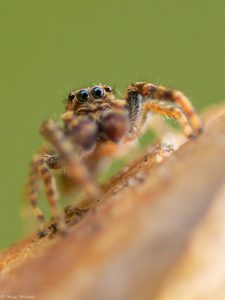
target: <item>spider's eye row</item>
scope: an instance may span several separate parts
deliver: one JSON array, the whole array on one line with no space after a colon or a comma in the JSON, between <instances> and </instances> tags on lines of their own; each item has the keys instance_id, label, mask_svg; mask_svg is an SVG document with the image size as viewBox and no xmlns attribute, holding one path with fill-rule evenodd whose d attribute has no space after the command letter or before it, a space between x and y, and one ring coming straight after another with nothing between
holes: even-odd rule
<instances>
[{"instance_id":1,"label":"spider's eye row","mask_svg":"<svg viewBox=\"0 0 225 300\"><path fill-rule=\"evenodd\" d=\"M104 92L102 88L97 86L95 87L91 90L92 97L96 99L99 99L103 97L104 96Z\"/></svg>"},{"instance_id":2,"label":"spider's eye row","mask_svg":"<svg viewBox=\"0 0 225 300\"><path fill-rule=\"evenodd\" d=\"M82 103L86 102L89 98L89 94L87 90L80 90L77 94L76 96L78 101L78 102Z\"/></svg>"},{"instance_id":3,"label":"spider's eye row","mask_svg":"<svg viewBox=\"0 0 225 300\"><path fill-rule=\"evenodd\" d=\"M107 92L111 92L112 90L110 86L105 86L105 91Z\"/></svg>"}]
</instances>

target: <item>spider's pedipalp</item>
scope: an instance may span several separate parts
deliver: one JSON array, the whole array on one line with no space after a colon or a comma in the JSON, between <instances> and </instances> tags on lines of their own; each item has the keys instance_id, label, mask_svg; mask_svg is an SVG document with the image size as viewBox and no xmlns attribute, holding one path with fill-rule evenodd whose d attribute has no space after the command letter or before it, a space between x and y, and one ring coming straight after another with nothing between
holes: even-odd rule
<instances>
[{"instance_id":1,"label":"spider's pedipalp","mask_svg":"<svg viewBox=\"0 0 225 300\"><path fill-rule=\"evenodd\" d=\"M127 134L129 131L129 122L127 112L123 110L119 109L112 109L109 111L103 112L100 118L100 135L101 133L104 139L110 140L116 143L121 141Z\"/></svg>"},{"instance_id":2,"label":"spider's pedipalp","mask_svg":"<svg viewBox=\"0 0 225 300\"><path fill-rule=\"evenodd\" d=\"M41 133L55 148L58 152L62 158L68 171L69 176L76 182L78 182L82 185L84 189L92 198L96 198L100 196L100 191L98 187L94 182L91 177L86 167L79 158L75 147L71 140L65 135L63 129L56 123L52 120L48 120L43 123L41 127Z\"/></svg>"},{"instance_id":3,"label":"spider's pedipalp","mask_svg":"<svg viewBox=\"0 0 225 300\"><path fill-rule=\"evenodd\" d=\"M137 128L141 124L143 113L143 96L135 90L131 90L127 92L126 100L128 105L129 117L133 129Z\"/></svg>"}]
</instances>

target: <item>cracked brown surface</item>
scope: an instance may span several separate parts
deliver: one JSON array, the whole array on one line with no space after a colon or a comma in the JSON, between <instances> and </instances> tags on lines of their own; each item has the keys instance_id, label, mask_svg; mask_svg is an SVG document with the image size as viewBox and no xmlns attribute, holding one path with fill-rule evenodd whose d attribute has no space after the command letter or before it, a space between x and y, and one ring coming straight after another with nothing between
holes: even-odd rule
<instances>
[{"instance_id":1,"label":"cracked brown surface","mask_svg":"<svg viewBox=\"0 0 225 300\"><path fill-rule=\"evenodd\" d=\"M77 219L77 214L71 214L69 221L74 224L70 227L68 235L63 238L57 235L52 240L47 237L42 239L30 238L14 246L1 255L1 269L2 277L0 283L1 294L8 295L34 295L36 299L139 299L154 299L170 272L186 252L194 230L202 221L212 205L216 194L221 188L225 180L225 114L221 114L210 122L203 134L197 138L186 143L159 164L156 162L168 155L168 148L157 146L135 161L124 173L120 174L104 187L105 196L96 207L88 211L81 217Z\"/></svg>"}]
</instances>

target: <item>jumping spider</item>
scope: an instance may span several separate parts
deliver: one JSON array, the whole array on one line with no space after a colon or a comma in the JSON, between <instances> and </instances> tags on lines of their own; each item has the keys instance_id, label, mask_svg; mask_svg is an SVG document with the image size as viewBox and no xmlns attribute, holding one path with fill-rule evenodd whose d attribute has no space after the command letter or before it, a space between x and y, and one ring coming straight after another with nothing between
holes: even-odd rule
<instances>
[{"instance_id":1,"label":"jumping spider","mask_svg":"<svg viewBox=\"0 0 225 300\"><path fill-rule=\"evenodd\" d=\"M63 127L62 127L52 120L47 120L41 125L40 132L51 145L48 150L44 150L34 156L31 163L29 186L29 196L31 204L39 221L39 225L41 232L45 229L45 221L44 216L38 204L39 180L42 180L46 191L46 196L50 206L52 214L58 225L59 229L62 233L66 232L66 227L64 221L64 217L58 206L58 195L55 180L51 170L54 169L66 169L68 177L73 180L74 184L78 183L94 201L99 198L100 190L91 175L90 170L85 162L85 157L91 156L93 161L101 159L101 154L110 155L108 150L109 144L115 144L114 150L119 148L140 136L143 126L147 119L146 116L148 112L156 113L176 119L180 124L186 136L191 137L198 135L202 129L201 121L188 98L182 92L144 82L137 82L129 86L127 91L123 100L116 99L110 86L104 85L90 87L69 93L66 102L66 112L62 115Z\"/></svg>"}]
</instances>

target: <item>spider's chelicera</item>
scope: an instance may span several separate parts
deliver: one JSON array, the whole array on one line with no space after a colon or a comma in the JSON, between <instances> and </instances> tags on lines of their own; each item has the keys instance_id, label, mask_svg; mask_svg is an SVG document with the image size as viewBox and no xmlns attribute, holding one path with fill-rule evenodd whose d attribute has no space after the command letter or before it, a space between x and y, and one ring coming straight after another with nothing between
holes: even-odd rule
<instances>
[{"instance_id":1,"label":"spider's chelicera","mask_svg":"<svg viewBox=\"0 0 225 300\"><path fill-rule=\"evenodd\" d=\"M41 126L40 132L46 139L50 143L49 147L33 157L31 164L29 187L29 194L30 200L39 221L41 233L46 228L44 216L38 204L39 186L39 180L43 180L47 199L50 205L52 213L58 225L59 229L62 233L66 231L63 215L58 206L58 197L56 185L52 170L55 169L66 169L66 175L74 184L78 183L87 194L94 200L98 199L100 194L100 190L93 178L93 165L104 157L112 155L117 149L129 145L130 141L136 139L142 132L147 113L156 113L176 119L180 124L186 136L191 137L198 135L202 129L201 121L188 98L182 92L144 82L138 82L130 85L123 99L117 99L109 85L101 85L70 92L66 102L66 112L61 116L64 123L62 127L53 120L47 120Z\"/></svg>"}]
</instances>

